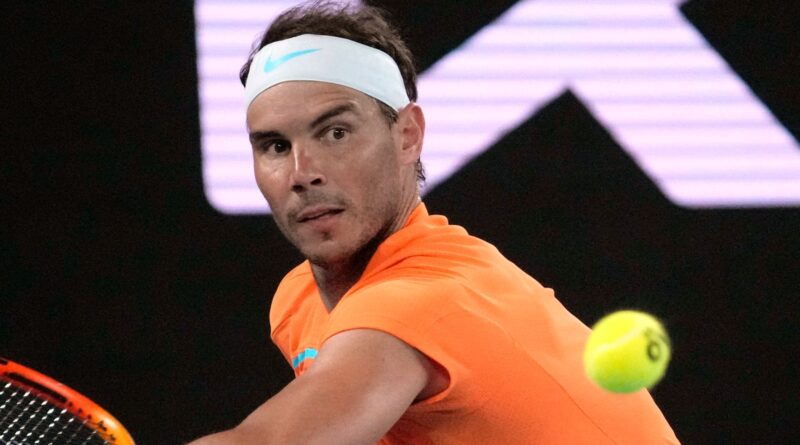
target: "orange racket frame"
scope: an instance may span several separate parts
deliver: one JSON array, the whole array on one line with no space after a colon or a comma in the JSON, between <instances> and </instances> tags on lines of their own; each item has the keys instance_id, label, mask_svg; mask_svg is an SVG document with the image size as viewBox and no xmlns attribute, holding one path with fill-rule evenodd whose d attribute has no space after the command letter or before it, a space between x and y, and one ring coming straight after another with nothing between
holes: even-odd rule
<instances>
[{"instance_id":1,"label":"orange racket frame","mask_svg":"<svg viewBox=\"0 0 800 445\"><path fill-rule=\"evenodd\" d=\"M39 372L9 360L0 357L0 382L7 381L18 387L26 389L34 393L40 398L68 411L78 418L85 421L92 428L107 442L114 445L135 445L132 437L122 424L108 412L83 395L61 383Z\"/></svg>"}]
</instances>

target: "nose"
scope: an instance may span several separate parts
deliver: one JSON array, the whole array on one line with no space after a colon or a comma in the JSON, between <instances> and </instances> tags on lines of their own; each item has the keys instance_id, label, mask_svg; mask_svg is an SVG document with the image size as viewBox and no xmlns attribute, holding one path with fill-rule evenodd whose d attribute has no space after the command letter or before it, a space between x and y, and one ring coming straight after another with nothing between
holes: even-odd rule
<instances>
[{"instance_id":1,"label":"nose","mask_svg":"<svg viewBox=\"0 0 800 445\"><path fill-rule=\"evenodd\" d=\"M319 159L313 155L307 147L295 145L292 149L293 165L291 181L293 191L300 192L315 186L325 185L326 179L321 168L321 163Z\"/></svg>"}]
</instances>

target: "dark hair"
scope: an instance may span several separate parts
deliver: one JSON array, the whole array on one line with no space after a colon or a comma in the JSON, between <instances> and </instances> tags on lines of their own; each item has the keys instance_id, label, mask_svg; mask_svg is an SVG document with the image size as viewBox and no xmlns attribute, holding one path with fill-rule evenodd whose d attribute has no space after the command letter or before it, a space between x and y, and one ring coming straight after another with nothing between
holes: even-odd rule
<instances>
[{"instance_id":1,"label":"dark hair","mask_svg":"<svg viewBox=\"0 0 800 445\"><path fill-rule=\"evenodd\" d=\"M321 0L299 5L285 11L276 18L253 47L246 62L241 69L239 75L241 82L245 85L253 59L259 50L270 43L306 34L326 35L345 38L381 50L390 56L398 64L409 99L415 102L417 98L416 73L412 55L397 29L389 23L386 11L373 6L353 6L347 3ZM397 120L397 113L393 108L375 99L390 126ZM425 176L422 164L417 161L417 178L420 183L424 182Z\"/></svg>"}]
</instances>

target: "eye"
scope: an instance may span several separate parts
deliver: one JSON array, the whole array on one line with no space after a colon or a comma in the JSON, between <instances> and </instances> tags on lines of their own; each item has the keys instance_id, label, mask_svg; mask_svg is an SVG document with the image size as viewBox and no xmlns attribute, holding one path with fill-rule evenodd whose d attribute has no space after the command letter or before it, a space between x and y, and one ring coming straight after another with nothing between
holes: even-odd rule
<instances>
[{"instance_id":1,"label":"eye","mask_svg":"<svg viewBox=\"0 0 800 445\"><path fill-rule=\"evenodd\" d=\"M289 150L290 148L290 144L286 141L282 140L278 140L271 143L272 149L273 149L275 153L283 153Z\"/></svg>"},{"instance_id":2,"label":"eye","mask_svg":"<svg viewBox=\"0 0 800 445\"><path fill-rule=\"evenodd\" d=\"M323 136L325 140L334 142L344 140L350 132L346 129L341 127L334 127L327 130Z\"/></svg>"},{"instance_id":3,"label":"eye","mask_svg":"<svg viewBox=\"0 0 800 445\"><path fill-rule=\"evenodd\" d=\"M290 150L291 146L288 141L284 140L268 140L259 145L258 148L262 153L268 153L281 154L286 152Z\"/></svg>"}]
</instances>

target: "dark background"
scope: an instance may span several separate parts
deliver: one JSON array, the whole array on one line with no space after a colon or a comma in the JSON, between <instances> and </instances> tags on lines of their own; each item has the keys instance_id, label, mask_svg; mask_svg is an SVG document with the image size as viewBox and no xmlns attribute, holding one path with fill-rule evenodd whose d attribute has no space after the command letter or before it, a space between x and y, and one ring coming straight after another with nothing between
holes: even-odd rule
<instances>
[{"instance_id":1,"label":"dark background","mask_svg":"<svg viewBox=\"0 0 800 445\"><path fill-rule=\"evenodd\" d=\"M0 354L49 374L93 398L124 422L141 444L175 444L235 424L291 379L290 370L268 338L268 305L278 280L300 258L282 238L269 216L225 216L209 207L202 190L193 12L192 2L17 2L1 5L3 110L0 212ZM496 244L505 254L546 285L554 288L566 306L588 324L617 307L638 307L663 317L674 340L674 360L666 378L653 393L680 439L686 444L791 443L798 437L796 413L799 337L794 321L800 308L800 208L690 210L671 205L574 96L567 92L426 197L428 208ZM800 14L795 2L691 0L681 10L791 132L800 140ZM410 2L395 0L378 2L392 10L424 69L515 2L507 1Z\"/></svg>"}]
</instances>

